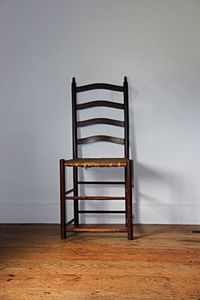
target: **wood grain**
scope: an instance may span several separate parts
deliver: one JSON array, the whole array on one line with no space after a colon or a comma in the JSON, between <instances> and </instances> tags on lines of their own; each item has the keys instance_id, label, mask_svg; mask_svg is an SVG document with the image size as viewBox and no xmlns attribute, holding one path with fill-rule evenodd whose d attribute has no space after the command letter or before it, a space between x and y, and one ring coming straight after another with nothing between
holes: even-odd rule
<instances>
[{"instance_id":1,"label":"wood grain","mask_svg":"<svg viewBox=\"0 0 200 300\"><path fill-rule=\"evenodd\" d=\"M183 226L135 225L135 239L131 241L126 240L123 233L112 234L102 233L83 233L79 235L71 233L67 240L60 240L59 225L36 225L0 225L0 300L34 300L38 299L63 300L69 299L74 300L126 299L147 300L179 300L200 299L200 287L199 283L200 273L200 235L192 234L192 230L199 230L200 226Z\"/></svg>"}]
</instances>

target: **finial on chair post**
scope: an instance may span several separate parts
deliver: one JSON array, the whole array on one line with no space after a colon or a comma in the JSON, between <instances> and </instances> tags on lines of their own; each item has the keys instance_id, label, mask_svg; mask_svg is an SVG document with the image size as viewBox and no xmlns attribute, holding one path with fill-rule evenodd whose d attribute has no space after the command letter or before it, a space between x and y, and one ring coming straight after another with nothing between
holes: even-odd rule
<instances>
[{"instance_id":1,"label":"finial on chair post","mask_svg":"<svg viewBox=\"0 0 200 300\"><path fill-rule=\"evenodd\" d=\"M76 81L74 76L72 79L72 84L75 85L76 85Z\"/></svg>"},{"instance_id":2,"label":"finial on chair post","mask_svg":"<svg viewBox=\"0 0 200 300\"><path fill-rule=\"evenodd\" d=\"M124 76L124 85L128 83L127 78L127 76Z\"/></svg>"}]
</instances>

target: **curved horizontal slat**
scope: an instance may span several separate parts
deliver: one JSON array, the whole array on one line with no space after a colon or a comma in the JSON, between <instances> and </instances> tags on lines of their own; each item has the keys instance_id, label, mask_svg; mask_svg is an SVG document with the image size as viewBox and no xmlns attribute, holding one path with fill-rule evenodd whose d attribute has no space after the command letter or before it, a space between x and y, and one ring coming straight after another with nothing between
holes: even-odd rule
<instances>
[{"instance_id":1,"label":"curved horizontal slat","mask_svg":"<svg viewBox=\"0 0 200 300\"><path fill-rule=\"evenodd\" d=\"M122 121L106 118L92 118L94 119L90 119L77 122L77 127L80 127L99 124L106 124L115 126L124 127L125 124L124 121Z\"/></svg>"},{"instance_id":2,"label":"curved horizontal slat","mask_svg":"<svg viewBox=\"0 0 200 300\"><path fill-rule=\"evenodd\" d=\"M124 104L114 102L110 101L102 100L98 100L96 101L92 101L79 104L76 106L77 110L90 108L93 107L100 107L98 106L106 107L110 107L118 109L124 109Z\"/></svg>"},{"instance_id":3,"label":"curved horizontal slat","mask_svg":"<svg viewBox=\"0 0 200 300\"><path fill-rule=\"evenodd\" d=\"M109 84L103 83L93 83L95 84L90 84L77 87L76 86L76 91L78 92L89 91L87 90L102 89L111 90L121 92L123 92L124 88L123 86Z\"/></svg>"},{"instance_id":4,"label":"curved horizontal slat","mask_svg":"<svg viewBox=\"0 0 200 300\"><path fill-rule=\"evenodd\" d=\"M120 144L124 144L125 142L125 140L121 138L109 136L102 135L98 135L96 136L92 136L84 138L78 139L77 142L78 145L83 144L91 143L99 141L103 141L115 143Z\"/></svg>"}]
</instances>

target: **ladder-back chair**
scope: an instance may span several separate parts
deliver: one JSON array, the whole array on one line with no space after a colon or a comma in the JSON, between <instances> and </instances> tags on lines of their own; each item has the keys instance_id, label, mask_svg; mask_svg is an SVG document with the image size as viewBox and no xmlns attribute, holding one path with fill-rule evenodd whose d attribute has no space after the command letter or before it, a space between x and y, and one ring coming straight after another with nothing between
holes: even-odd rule
<instances>
[{"instance_id":1,"label":"ladder-back chair","mask_svg":"<svg viewBox=\"0 0 200 300\"><path fill-rule=\"evenodd\" d=\"M127 232L129 241L133 239L132 208L132 193L133 171L133 162L129 157L129 125L128 84L127 79L125 76L124 79L123 86L104 83L95 83L86 85L78 86L76 84L75 78L72 79L72 120L73 158L68 160L60 159L60 197L61 219L61 238L66 239L66 232ZM120 158L83 158L79 157L78 147L84 144L91 143L101 141L120 144L124 146L124 156ZM88 228L79 224L79 215L84 213L93 214L111 214L120 213L125 214L125 225L122 227L107 227L109 228L95 226L91 228L90 225ZM84 181L79 179L78 168L99 168L104 168L124 168L124 177L122 181ZM115 196L81 196L79 185L95 185L99 184L111 184L116 185L121 184L125 186L125 194L123 197ZM78 128L85 126L95 125L97 124L104 124L122 127L124 128L124 134L123 138L115 137L107 135L95 135L82 138L78 138ZM123 110L123 121L107 118L94 118L86 120L78 120L78 111L85 109L92 108L95 107L106 107ZM97 90L100 89L120 92L123 96L123 103L112 102L105 100L98 100L82 103L78 103L77 98L77 94L87 91ZM79 202L84 200L100 200L104 201L109 200L125 200L125 210L81 210L79 206ZM66 188L66 174L65 176L66 167L73 167L73 188L68 190ZM74 204L74 215L73 219L67 222L66 219L66 202L69 200L73 200Z\"/></svg>"}]
</instances>

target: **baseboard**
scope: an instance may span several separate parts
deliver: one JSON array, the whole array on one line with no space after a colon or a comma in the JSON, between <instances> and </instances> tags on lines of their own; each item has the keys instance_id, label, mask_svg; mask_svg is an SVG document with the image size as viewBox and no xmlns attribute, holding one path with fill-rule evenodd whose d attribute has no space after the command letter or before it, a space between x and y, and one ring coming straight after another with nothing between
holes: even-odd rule
<instances>
[{"instance_id":1,"label":"baseboard","mask_svg":"<svg viewBox=\"0 0 200 300\"><path fill-rule=\"evenodd\" d=\"M196 225L200 224L200 203L150 203L152 204L142 203L138 204L134 203L134 223L153 224L192 224ZM60 208L59 203L55 202L51 203L43 202L11 202L0 202L0 223L47 223L51 224L60 222ZM87 215L81 216L81 220L84 224L86 222L92 224L108 223L108 224L112 223L116 224L124 222L124 216L120 215L100 215L96 214L94 215ZM71 217L68 209L68 217Z\"/></svg>"}]
</instances>

